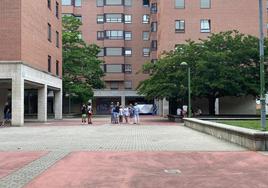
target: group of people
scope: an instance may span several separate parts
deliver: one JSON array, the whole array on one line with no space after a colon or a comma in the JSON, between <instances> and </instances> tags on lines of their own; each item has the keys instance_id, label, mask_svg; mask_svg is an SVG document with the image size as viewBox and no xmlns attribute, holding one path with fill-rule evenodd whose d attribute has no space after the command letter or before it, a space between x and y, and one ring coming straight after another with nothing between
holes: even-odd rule
<instances>
[{"instance_id":1,"label":"group of people","mask_svg":"<svg viewBox=\"0 0 268 188\"><path fill-rule=\"evenodd\" d=\"M8 122L11 122L11 106L8 101L7 103L6 101L4 108L4 118L2 123L1 126L5 126Z\"/></svg>"},{"instance_id":2,"label":"group of people","mask_svg":"<svg viewBox=\"0 0 268 188\"><path fill-rule=\"evenodd\" d=\"M82 115L82 124L87 124L85 123L92 124L92 119L93 111L92 104L90 102L86 105L87 104L83 104L81 109Z\"/></svg>"},{"instance_id":3,"label":"group of people","mask_svg":"<svg viewBox=\"0 0 268 188\"><path fill-rule=\"evenodd\" d=\"M188 106L184 105L181 109L180 107L178 108L177 109L177 115L184 117L186 117L188 112ZM202 110L198 107L195 109L191 109L191 112L193 116L198 116L202 115Z\"/></svg>"},{"instance_id":4,"label":"group of people","mask_svg":"<svg viewBox=\"0 0 268 188\"><path fill-rule=\"evenodd\" d=\"M134 105L130 104L127 106L120 105L119 101L118 103L117 101L116 106L112 101L110 106L111 118L111 123L114 124L121 124L125 122L126 124L134 122L132 123L135 124L139 124L140 122L140 118L139 116L140 110L136 102Z\"/></svg>"}]
</instances>

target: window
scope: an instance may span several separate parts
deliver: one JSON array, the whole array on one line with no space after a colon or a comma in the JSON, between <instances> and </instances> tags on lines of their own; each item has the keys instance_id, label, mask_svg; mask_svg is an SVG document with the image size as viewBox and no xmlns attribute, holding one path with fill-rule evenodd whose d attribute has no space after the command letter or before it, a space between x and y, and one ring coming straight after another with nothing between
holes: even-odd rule
<instances>
[{"instance_id":1,"label":"window","mask_svg":"<svg viewBox=\"0 0 268 188\"><path fill-rule=\"evenodd\" d=\"M97 7L101 7L104 6L104 0L96 0L96 3Z\"/></svg>"},{"instance_id":2,"label":"window","mask_svg":"<svg viewBox=\"0 0 268 188\"><path fill-rule=\"evenodd\" d=\"M151 9L150 9L152 14L158 13L157 12L157 3L152 3L151 5Z\"/></svg>"},{"instance_id":3,"label":"window","mask_svg":"<svg viewBox=\"0 0 268 188\"><path fill-rule=\"evenodd\" d=\"M127 41L132 40L132 32L130 31L125 31L125 40L129 40Z\"/></svg>"},{"instance_id":4,"label":"window","mask_svg":"<svg viewBox=\"0 0 268 188\"><path fill-rule=\"evenodd\" d=\"M143 0L143 6L149 7L149 0Z\"/></svg>"},{"instance_id":5,"label":"window","mask_svg":"<svg viewBox=\"0 0 268 188\"><path fill-rule=\"evenodd\" d=\"M83 33L79 32L78 37L80 39L82 39L82 34Z\"/></svg>"},{"instance_id":6,"label":"window","mask_svg":"<svg viewBox=\"0 0 268 188\"><path fill-rule=\"evenodd\" d=\"M123 52L122 48L112 47L108 47L106 48L105 49L105 56L122 56L123 55L122 50Z\"/></svg>"},{"instance_id":7,"label":"window","mask_svg":"<svg viewBox=\"0 0 268 188\"><path fill-rule=\"evenodd\" d=\"M60 32L56 31L56 47L60 48L59 47L59 33Z\"/></svg>"},{"instance_id":8,"label":"window","mask_svg":"<svg viewBox=\"0 0 268 188\"><path fill-rule=\"evenodd\" d=\"M51 72L51 56L48 56L48 72Z\"/></svg>"},{"instance_id":9,"label":"window","mask_svg":"<svg viewBox=\"0 0 268 188\"><path fill-rule=\"evenodd\" d=\"M155 64L157 61L157 59L152 59L151 62L153 64Z\"/></svg>"},{"instance_id":10,"label":"window","mask_svg":"<svg viewBox=\"0 0 268 188\"><path fill-rule=\"evenodd\" d=\"M98 24L103 23L104 23L104 16L102 15L97 15L97 22Z\"/></svg>"},{"instance_id":11,"label":"window","mask_svg":"<svg viewBox=\"0 0 268 188\"><path fill-rule=\"evenodd\" d=\"M82 16L78 15L73 16L80 21L82 22Z\"/></svg>"},{"instance_id":12,"label":"window","mask_svg":"<svg viewBox=\"0 0 268 188\"><path fill-rule=\"evenodd\" d=\"M101 48L100 51L97 56L99 57L103 57L104 55L104 48Z\"/></svg>"},{"instance_id":13,"label":"window","mask_svg":"<svg viewBox=\"0 0 268 188\"><path fill-rule=\"evenodd\" d=\"M78 7L82 6L82 2L81 1L83 0L75 0L75 6Z\"/></svg>"},{"instance_id":14,"label":"window","mask_svg":"<svg viewBox=\"0 0 268 188\"><path fill-rule=\"evenodd\" d=\"M176 20L175 23L175 32L178 33L184 33L185 31L185 21L183 20Z\"/></svg>"},{"instance_id":15,"label":"window","mask_svg":"<svg viewBox=\"0 0 268 188\"><path fill-rule=\"evenodd\" d=\"M119 82L110 82L110 89L114 90L118 90L119 88Z\"/></svg>"},{"instance_id":16,"label":"window","mask_svg":"<svg viewBox=\"0 0 268 188\"><path fill-rule=\"evenodd\" d=\"M59 4L60 3L56 2L55 12L56 11L55 13L57 18L59 18Z\"/></svg>"},{"instance_id":17,"label":"window","mask_svg":"<svg viewBox=\"0 0 268 188\"><path fill-rule=\"evenodd\" d=\"M149 40L150 36L149 31L143 31L143 40L145 41Z\"/></svg>"},{"instance_id":18,"label":"window","mask_svg":"<svg viewBox=\"0 0 268 188\"><path fill-rule=\"evenodd\" d=\"M150 48L143 48L143 56L146 57L150 56Z\"/></svg>"},{"instance_id":19,"label":"window","mask_svg":"<svg viewBox=\"0 0 268 188\"><path fill-rule=\"evenodd\" d=\"M59 73L59 62L60 61L56 60L56 74L58 77Z\"/></svg>"},{"instance_id":20,"label":"window","mask_svg":"<svg viewBox=\"0 0 268 188\"><path fill-rule=\"evenodd\" d=\"M151 32L157 32L157 22L152 22L151 25Z\"/></svg>"},{"instance_id":21,"label":"window","mask_svg":"<svg viewBox=\"0 0 268 188\"><path fill-rule=\"evenodd\" d=\"M157 50L157 40L152 40L151 43L151 48L153 51Z\"/></svg>"},{"instance_id":22,"label":"window","mask_svg":"<svg viewBox=\"0 0 268 188\"><path fill-rule=\"evenodd\" d=\"M51 43L51 26L48 22L48 39Z\"/></svg>"},{"instance_id":23,"label":"window","mask_svg":"<svg viewBox=\"0 0 268 188\"><path fill-rule=\"evenodd\" d=\"M121 14L105 14L105 21L109 23L121 23L123 20L123 15Z\"/></svg>"},{"instance_id":24,"label":"window","mask_svg":"<svg viewBox=\"0 0 268 188\"><path fill-rule=\"evenodd\" d=\"M125 48L125 56L132 56L132 49L130 48Z\"/></svg>"},{"instance_id":25,"label":"window","mask_svg":"<svg viewBox=\"0 0 268 188\"><path fill-rule=\"evenodd\" d=\"M124 22L127 23L132 23L132 15L125 15L124 18Z\"/></svg>"},{"instance_id":26,"label":"window","mask_svg":"<svg viewBox=\"0 0 268 188\"><path fill-rule=\"evenodd\" d=\"M51 0L47 0L47 5L50 10L51 8Z\"/></svg>"},{"instance_id":27,"label":"window","mask_svg":"<svg viewBox=\"0 0 268 188\"><path fill-rule=\"evenodd\" d=\"M200 22L200 29L201 33L207 33L211 32L211 21L208 19L202 19Z\"/></svg>"},{"instance_id":28,"label":"window","mask_svg":"<svg viewBox=\"0 0 268 188\"><path fill-rule=\"evenodd\" d=\"M104 31L97 31L97 40L104 40Z\"/></svg>"},{"instance_id":29,"label":"window","mask_svg":"<svg viewBox=\"0 0 268 188\"><path fill-rule=\"evenodd\" d=\"M122 0L105 0L105 5L123 5L123 4Z\"/></svg>"},{"instance_id":30,"label":"window","mask_svg":"<svg viewBox=\"0 0 268 188\"><path fill-rule=\"evenodd\" d=\"M125 89L132 89L132 81L125 81L124 83Z\"/></svg>"},{"instance_id":31,"label":"window","mask_svg":"<svg viewBox=\"0 0 268 188\"><path fill-rule=\"evenodd\" d=\"M186 8L185 7L185 0L175 0L175 8L182 9Z\"/></svg>"},{"instance_id":32,"label":"window","mask_svg":"<svg viewBox=\"0 0 268 188\"><path fill-rule=\"evenodd\" d=\"M132 6L132 0L126 0L124 1L125 5L126 6Z\"/></svg>"},{"instance_id":33,"label":"window","mask_svg":"<svg viewBox=\"0 0 268 188\"><path fill-rule=\"evenodd\" d=\"M122 73L123 72L122 69L122 65L120 64L106 64L106 72L109 73Z\"/></svg>"},{"instance_id":34,"label":"window","mask_svg":"<svg viewBox=\"0 0 268 188\"><path fill-rule=\"evenodd\" d=\"M210 0L200 0L200 8L205 8L203 9L210 8L211 8L211 4Z\"/></svg>"},{"instance_id":35,"label":"window","mask_svg":"<svg viewBox=\"0 0 268 188\"><path fill-rule=\"evenodd\" d=\"M149 15L143 15L142 22L143 23L148 24L149 22Z\"/></svg>"},{"instance_id":36,"label":"window","mask_svg":"<svg viewBox=\"0 0 268 188\"><path fill-rule=\"evenodd\" d=\"M129 74L132 73L132 65L130 64L124 64L124 72Z\"/></svg>"},{"instance_id":37,"label":"window","mask_svg":"<svg viewBox=\"0 0 268 188\"><path fill-rule=\"evenodd\" d=\"M73 5L73 1L71 0L62 0L62 5L68 5L66 6L70 5Z\"/></svg>"},{"instance_id":38,"label":"window","mask_svg":"<svg viewBox=\"0 0 268 188\"><path fill-rule=\"evenodd\" d=\"M123 31L121 30L107 30L105 33L105 38L110 39L123 39L124 38L123 33Z\"/></svg>"}]
</instances>

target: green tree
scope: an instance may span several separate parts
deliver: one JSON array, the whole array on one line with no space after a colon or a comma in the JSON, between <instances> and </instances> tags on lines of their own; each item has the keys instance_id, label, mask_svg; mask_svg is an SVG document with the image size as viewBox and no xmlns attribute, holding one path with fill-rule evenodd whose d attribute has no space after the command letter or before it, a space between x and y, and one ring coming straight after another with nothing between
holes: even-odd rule
<instances>
[{"instance_id":1,"label":"green tree","mask_svg":"<svg viewBox=\"0 0 268 188\"><path fill-rule=\"evenodd\" d=\"M100 67L102 61L98 59L97 55L100 50L98 46L94 44L87 45L81 38L79 28L82 24L81 21L72 16L64 16L62 20L63 26L62 40L63 52L63 85L65 93L70 93L74 94L74 98L77 98L79 101L84 102L88 101L89 99L93 97L93 88L96 89L103 88L104 84L101 78L104 74Z\"/></svg>"},{"instance_id":2,"label":"green tree","mask_svg":"<svg viewBox=\"0 0 268 188\"><path fill-rule=\"evenodd\" d=\"M177 46L176 50L164 54L155 65L145 64L144 69L151 72L151 77L141 83L138 89L139 93L151 98L155 97L160 98L166 97L169 98L182 98L186 96L187 88L187 79L186 70L180 67L180 63L184 61L188 63L191 68L192 82L192 97L207 98L209 102L209 113L214 116L215 102L216 98L219 98L227 96L240 96L247 95L258 96L259 90L259 65L258 42L258 38L248 35L244 35L236 31L228 31L210 35L206 40L201 40L197 43L192 41L188 41L184 44Z\"/></svg>"}]
</instances>

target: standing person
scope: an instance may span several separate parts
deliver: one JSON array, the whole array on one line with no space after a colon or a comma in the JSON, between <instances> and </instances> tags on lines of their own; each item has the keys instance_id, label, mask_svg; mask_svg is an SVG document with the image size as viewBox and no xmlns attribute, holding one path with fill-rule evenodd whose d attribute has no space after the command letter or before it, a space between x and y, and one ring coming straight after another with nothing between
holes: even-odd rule
<instances>
[{"instance_id":1,"label":"standing person","mask_svg":"<svg viewBox=\"0 0 268 188\"><path fill-rule=\"evenodd\" d=\"M114 110L115 114L115 124L118 124L119 122L119 116L120 104L118 101L117 103Z\"/></svg>"},{"instance_id":2,"label":"standing person","mask_svg":"<svg viewBox=\"0 0 268 188\"><path fill-rule=\"evenodd\" d=\"M11 120L11 107L8 102L6 102L4 108L4 119L2 123L2 126L5 126L5 123Z\"/></svg>"},{"instance_id":3,"label":"standing person","mask_svg":"<svg viewBox=\"0 0 268 188\"><path fill-rule=\"evenodd\" d=\"M140 119L139 116L140 110L137 103L135 103L134 108L134 124L139 124L140 123Z\"/></svg>"},{"instance_id":4,"label":"standing person","mask_svg":"<svg viewBox=\"0 0 268 188\"><path fill-rule=\"evenodd\" d=\"M87 112L87 108L85 104L84 103L81 109L82 117L82 124L85 124L86 122Z\"/></svg>"},{"instance_id":5,"label":"standing person","mask_svg":"<svg viewBox=\"0 0 268 188\"><path fill-rule=\"evenodd\" d=\"M153 107L153 111L152 115L157 115L157 107L155 103L154 103Z\"/></svg>"},{"instance_id":6,"label":"standing person","mask_svg":"<svg viewBox=\"0 0 268 188\"><path fill-rule=\"evenodd\" d=\"M88 124L92 124L92 116L93 112L91 103L89 102L87 106L88 122Z\"/></svg>"},{"instance_id":7,"label":"standing person","mask_svg":"<svg viewBox=\"0 0 268 188\"><path fill-rule=\"evenodd\" d=\"M183 116L182 110L179 106L177 109L177 115L179 116Z\"/></svg>"},{"instance_id":8,"label":"standing person","mask_svg":"<svg viewBox=\"0 0 268 188\"><path fill-rule=\"evenodd\" d=\"M123 106L121 105L119 109L119 124L123 123Z\"/></svg>"},{"instance_id":9,"label":"standing person","mask_svg":"<svg viewBox=\"0 0 268 188\"><path fill-rule=\"evenodd\" d=\"M113 113L114 109L114 104L112 101L110 107L111 118L111 122L113 125L114 121L114 111Z\"/></svg>"},{"instance_id":10,"label":"standing person","mask_svg":"<svg viewBox=\"0 0 268 188\"><path fill-rule=\"evenodd\" d=\"M129 107L127 106L126 105L123 109L123 114L126 124L128 124L128 118L130 113L129 112Z\"/></svg>"},{"instance_id":11,"label":"standing person","mask_svg":"<svg viewBox=\"0 0 268 188\"><path fill-rule=\"evenodd\" d=\"M130 102L129 109L129 114L130 120L129 118L131 124L132 121L133 122L134 113L134 109L132 104Z\"/></svg>"}]
</instances>

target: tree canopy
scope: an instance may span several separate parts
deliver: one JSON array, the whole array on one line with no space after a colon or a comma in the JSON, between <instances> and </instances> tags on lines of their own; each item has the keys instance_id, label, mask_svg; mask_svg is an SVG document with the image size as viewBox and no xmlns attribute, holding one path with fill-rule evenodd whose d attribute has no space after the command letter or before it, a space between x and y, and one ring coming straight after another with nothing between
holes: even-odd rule
<instances>
[{"instance_id":1,"label":"tree canopy","mask_svg":"<svg viewBox=\"0 0 268 188\"><path fill-rule=\"evenodd\" d=\"M62 21L63 25L62 41L63 49L63 84L65 93L70 93L81 101L85 102L89 100L93 95L93 88L97 89L105 87L101 77L105 75L99 65L103 62L98 59L97 55L100 50L98 46L94 44L89 45L85 43L81 37L81 32L80 34L79 28L82 24L80 20L72 16L64 16Z\"/></svg>"},{"instance_id":2,"label":"tree canopy","mask_svg":"<svg viewBox=\"0 0 268 188\"><path fill-rule=\"evenodd\" d=\"M209 102L209 108L210 114L214 114L215 104L215 99L227 96L236 96L251 95L257 97L259 93L259 41L257 37L242 34L237 31L226 31L228 32L223 32L212 34L206 39L200 40L196 42L189 40L184 44L180 44L173 50L163 54L161 58L154 64L150 63L145 64L143 69L150 72L151 74L150 78L142 82L141 83L138 88L139 93L144 95L149 98L185 98L187 95L187 70L180 65L181 62L187 62L191 69L191 83L192 97L207 98Z\"/></svg>"}]
</instances>

